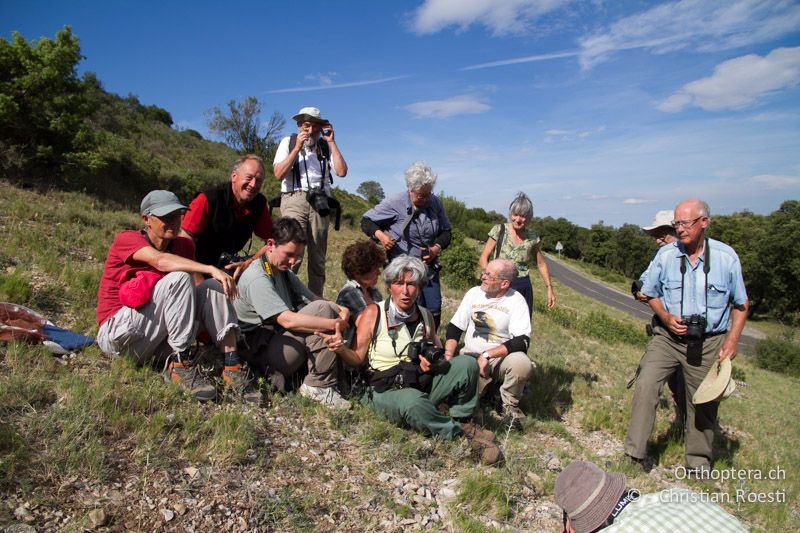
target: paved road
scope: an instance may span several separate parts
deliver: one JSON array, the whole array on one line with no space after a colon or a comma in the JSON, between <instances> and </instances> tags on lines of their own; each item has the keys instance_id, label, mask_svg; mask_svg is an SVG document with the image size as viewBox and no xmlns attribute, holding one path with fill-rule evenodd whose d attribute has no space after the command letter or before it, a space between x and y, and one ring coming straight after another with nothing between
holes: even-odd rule
<instances>
[{"instance_id":1,"label":"paved road","mask_svg":"<svg viewBox=\"0 0 800 533\"><path fill-rule=\"evenodd\" d=\"M631 295L605 285L587 277L581 273L571 268L561 261L546 256L547 263L551 275L561 283L584 295L588 296L600 302L625 312L637 318L642 320L643 324L649 322L652 316L648 306L634 300ZM740 339L738 352L749 355L753 354L755 345L758 339L758 332L750 331L746 328Z\"/></svg>"}]
</instances>

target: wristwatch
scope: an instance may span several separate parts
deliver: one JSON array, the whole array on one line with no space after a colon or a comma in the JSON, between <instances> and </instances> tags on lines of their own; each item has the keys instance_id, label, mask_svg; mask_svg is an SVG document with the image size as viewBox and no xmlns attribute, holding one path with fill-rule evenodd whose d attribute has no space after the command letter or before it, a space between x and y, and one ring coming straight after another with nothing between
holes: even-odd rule
<instances>
[{"instance_id":1,"label":"wristwatch","mask_svg":"<svg viewBox=\"0 0 800 533\"><path fill-rule=\"evenodd\" d=\"M490 355L489 357L488 351L485 351L481 353L481 357L488 361L490 360Z\"/></svg>"}]
</instances>

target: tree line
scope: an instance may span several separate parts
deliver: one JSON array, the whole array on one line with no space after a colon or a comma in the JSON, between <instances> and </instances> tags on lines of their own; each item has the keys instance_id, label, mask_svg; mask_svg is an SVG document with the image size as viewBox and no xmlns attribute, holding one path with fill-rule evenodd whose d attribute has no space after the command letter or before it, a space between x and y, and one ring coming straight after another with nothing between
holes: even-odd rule
<instances>
[{"instance_id":1,"label":"tree line","mask_svg":"<svg viewBox=\"0 0 800 533\"><path fill-rule=\"evenodd\" d=\"M52 39L26 40L15 31L10 42L0 37L0 176L23 185L87 190L130 207L135 200L154 188L170 189L185 199L227 175L234 153L257 153L270 161L286 121L275 112L267 122L261 122L262 103L250 96L239 102L231 100L225 109L213 108L206 114L210 131L218 133L228 144L209 142L194 130L175 131L171 113L155 105L142 105L134 94L124 97L106 92L93 72L77 76L77 66L82 58L78 39L67 26ZM788 200L770 215L758 215L748 211L713 217L708 235L733 246L741 258L752 311L796 323L800 314L800 293L795 286L800 276L800 250L794 241L800 234L800 201ZM557 242L563 243L563 256L602 266L633 280L644 270L657 249L654 241L637 226L629 224L616 228L600 222L584 229L563 218L534 218L532 225L542 240L543 250L553 253ZM470 268L477 264L477 254L466 238L484 242L490 227L506 219L506 215L469 206L443 192L440 196L455 232L450 259L453 285L471 283ZM383 189L374 179L363 182L357 191L366 201L337 189L337 194L346 197L346 222L355 225L366 207L383 199ZM277 192L277 180L266 179L267 196Z\"/></svg>"}]
</instances>

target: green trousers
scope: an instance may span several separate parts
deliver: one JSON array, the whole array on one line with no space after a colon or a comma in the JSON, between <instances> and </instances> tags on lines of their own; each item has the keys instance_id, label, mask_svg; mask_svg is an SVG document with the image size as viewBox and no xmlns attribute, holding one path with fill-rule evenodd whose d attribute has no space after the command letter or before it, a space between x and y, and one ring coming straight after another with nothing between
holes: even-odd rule
<instances>
[{"instance_id":1,"label":"green trousers","mask_svg":"<svg viewBox=\"0 0 800 533\"><path fill-rule=\"evenodd\" d=\"M453 417L470 417L478 404L477 390L479 373L479 368L475 359L469 356L457 356L435 370L430 391L426 393L412 388L394 389L379 393L372 391L367 400L368 405L385 418L396 424L409 426L423 433L438 437L449 441L461 433L461 426ZM437 405L444 402L450 406L450 416L442 415L437 409Z\"/></svg>"},{"instance_id":2,"label":"green trousers","mask_svg":"<svg viewBox=\"0 0 800 533\"><path fill-rule=\"evenodd\" d=\"M687 345L669 334L665 328L658 326L654 328L654 336L649 344L637 370L636 385L632 403L630 422L625 442L625 453L636 458L644 458L646 454L646 445L653 428L660 393L665 382L679 365L683 370L686 384L686 402L685 459L687 467L694 468L709 467L712 459L712 447L716 425L719 402L716 401L698 405L692 404L692 397L712 366L718 359L718 354L725 335L720 335L705 339L700 360L687 359Z\"/></svg>"}]
</instances>

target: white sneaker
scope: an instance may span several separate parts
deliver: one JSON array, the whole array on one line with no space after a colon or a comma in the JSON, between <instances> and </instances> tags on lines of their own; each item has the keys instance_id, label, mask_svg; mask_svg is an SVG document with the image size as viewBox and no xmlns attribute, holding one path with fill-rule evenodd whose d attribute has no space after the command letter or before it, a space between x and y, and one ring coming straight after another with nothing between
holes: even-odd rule
<instances>
[{"instance_id":1,"label":"white sneaker","mask_svg":"<svg viewBox=\"0 0 800 533\"><path fill-rule=\"evenodd\" d=\"M314 387L303 383L299 390L300 395L335 409L347 410L351 407L351 403L343 398L334 386L328 387Z\"/></svg>"}]
</instances>

